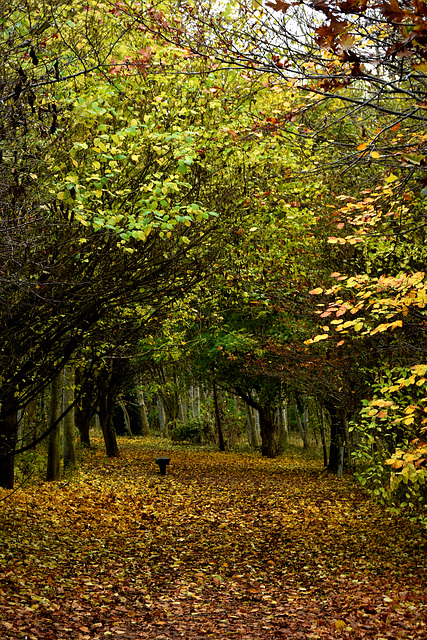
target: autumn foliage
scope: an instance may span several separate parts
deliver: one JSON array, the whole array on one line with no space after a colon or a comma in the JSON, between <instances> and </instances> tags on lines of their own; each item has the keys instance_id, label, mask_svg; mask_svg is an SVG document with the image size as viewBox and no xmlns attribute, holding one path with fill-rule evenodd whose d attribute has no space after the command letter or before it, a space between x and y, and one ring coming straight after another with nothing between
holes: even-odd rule
<instances>
[{"instance_id":1,"label":"autumn foliage","mask_svg":"<svg viewBox=\"0 0 427 640\"><path fill-rule=\"evenodd\" d=\"M1 503L1 547L2 551L0 627L3 640L79 640L167 638L311 639L426 638L423 550L427 539L420 526L390 518L350 481L327 476L317 463L289 457L271 460L248 454L226 454L171 448L165 440L160 450L156 441L123 440L121 459L106 460L98 447L88 454L76 477L57 483L23 487ZM172 459L166 478L159 475L153 457L166 454Z\"/></svg>"}]
</instances>

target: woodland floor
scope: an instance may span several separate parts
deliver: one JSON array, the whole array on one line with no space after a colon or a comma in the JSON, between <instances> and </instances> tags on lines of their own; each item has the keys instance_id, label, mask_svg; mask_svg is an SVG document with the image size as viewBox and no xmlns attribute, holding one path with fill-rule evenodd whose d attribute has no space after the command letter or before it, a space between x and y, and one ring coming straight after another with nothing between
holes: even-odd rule
<instances>
[{"instance_id":1,"label":"woodland floor","mask_svg":"<svg viewBox=\"0 0 427 640\"><path fill-rule=\"evenodd\" d=\"M268 460L250 454L223 454L170 449L156 450L153 441L121 440L121 458L107 461L100 447L87 455L73 479L24 487L0 504L0 639L5 640L110 640L231 638L246 639L327 639L332 638L427 639L426 554L427 533L417 525L390 518L351 482L324 474L319 463L296 458ZM166 478L159 476L153 457L170 454L171 462Z\"/></svg>"}]
</instances>

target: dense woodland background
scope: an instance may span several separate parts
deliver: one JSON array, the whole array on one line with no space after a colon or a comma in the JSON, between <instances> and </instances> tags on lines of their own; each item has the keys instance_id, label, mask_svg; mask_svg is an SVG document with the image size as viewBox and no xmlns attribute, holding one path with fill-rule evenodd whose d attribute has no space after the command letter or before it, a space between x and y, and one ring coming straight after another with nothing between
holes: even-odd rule
<instances>
[{"instance_id":1,"label":"dense woodland background","mask_svg":"<svg viewBox=\"0 0 427 640\"><path fill-rule=\"evenodd\" d=\"M176 3L24 1L4 0L0 9L0 335L0 485L8 490L40 470L51 480L77 465L76 447L91 446L90 436L101 428L108 457L119 457L116 431L145 436L151 434L222 450L252 448L270 459L295 446L316 450L330 471L351 472L391 510L425 521L427 444L425 335L427 291L425 274L427 54L427 5L415 0L314 0L310 2L232 2L216 7L194 0Z\"/></svg>"}]
</instances>

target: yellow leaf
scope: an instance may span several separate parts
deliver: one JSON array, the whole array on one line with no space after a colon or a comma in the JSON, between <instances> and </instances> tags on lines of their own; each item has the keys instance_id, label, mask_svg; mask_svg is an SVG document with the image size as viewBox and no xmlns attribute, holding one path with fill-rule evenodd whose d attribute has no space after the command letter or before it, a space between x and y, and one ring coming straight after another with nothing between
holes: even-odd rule
<instances>
[{"instance_id":1,"label":"yellow leaf","mask_svg":"<svg viewBox=\"0 0 427 640\"><path fill-rule=\"evenodd\" d=\"M315 289L310 291L309 294L312 295L317 295L322 293L324 289L319 287Z\"/></svg>"},{"instance_id":2,"label":"yellow leaf","mask_svg":"<svg viewBox=\"0 0 427 640\"><path fill-rule=\"evenodd\" d=\"M361 330L363 327L363 322L359 322L355 324L354 329L356 332Z\"/></svg>"},{"instance_id":3,"label":"yellow leaf","mask_svg":"<svg viewBox=\"0 0 427 640\"><path fill-rule=\"evenodd\" d=\"M386 182L389 183L391 183L399 179L398 178L396 175L392 174L386 178Z\"/></svg>"},{"instance_id":4,"label":"yellow leaf","mask_svg":"<svg viewBox=\"0 0 427 640\"><path fill-rule=\"evenodd\" d=\"M338 620L336 621L335 622L335 627L337 630L341 630L345 628L346 627L346 623L342 620Z\"/></svg>"},{"instance_id":5,"label":"yellow leaf","mask_svg":"<svg viewBox=\"0 0 427 640\"><path fill-rule=\"evenodd\" d=\"M371 158L376 159L380 158L380 154L376 151L373 151L371 154Z\"/></svg>"},{"instance_id":6,"label":"yellow leaf","mask_svg":"<svg viewBox=\"0 0 427 640\"><path fill-rule=\"evenodd\" d=\"M313 338L313 343L319 342L319 341L327 339L330 337L328 334L320 334L322 335L318 335Z\"/></svg>"},{"instance_id":7,"label":"yellow leaf","mask_svg":"<svg viewBox=\"0 0 427 640\"><path fill-rule=\"evenodd\" d=\"M410 414L414 412L418 407L415 405L409 405L405 410L405 414Z\"/></svg>"},{"instance_id":8,"label":"yellow leaf","mask_svg":"<svg viewBox=\"0 0 427 640\"><path fill-rule=\"evenodd\" d=\"M362 151L366 149L367 148L369 143L363 143L359 145L358 144L357 149L358 151ZM344 625L345 627L345 624Z\"/></svg>"},{"instance_id":9,"label":"yellow leaf","mask_svg":"<svg viewBox=\"0 0 427 640\"><path fill-rule=\"evenodd\" d=\"M57 199L62 200L64 200L64 192L59 192L57 195Z\"/></svg>"}]
</instances>

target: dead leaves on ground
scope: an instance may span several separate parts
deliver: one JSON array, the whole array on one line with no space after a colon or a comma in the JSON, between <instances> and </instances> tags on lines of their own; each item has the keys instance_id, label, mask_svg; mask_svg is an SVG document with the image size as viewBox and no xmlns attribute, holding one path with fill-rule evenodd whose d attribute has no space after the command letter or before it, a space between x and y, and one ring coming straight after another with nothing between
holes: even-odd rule
<instances>
[{"instance_id":1,"label":"dead leaves on ground","mask_svg":"<svg viewBox=\"0 0 427 640\"><path fill-rule=\"evenodd\" d=\"M125 444L120 460L106 460L100 450L90 454L82 471L70 481L22 489L1 504L0 636L8 640L79 640L168 638L285 638L314 640L334 638L419 639L427 637L425 609L425 531L406 522L391 519L348 482L323 474L318 464L292 459L265 460L256 456L171 450L161 452L172 457L167 477L160 477L153 459L160 452L135 440Z\"/></svg>"}]
</instances>

